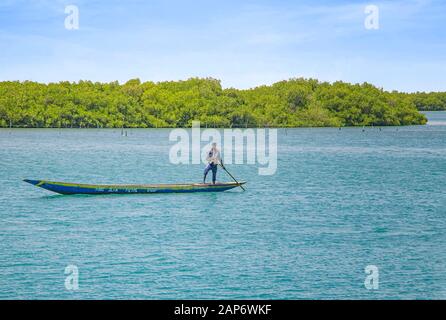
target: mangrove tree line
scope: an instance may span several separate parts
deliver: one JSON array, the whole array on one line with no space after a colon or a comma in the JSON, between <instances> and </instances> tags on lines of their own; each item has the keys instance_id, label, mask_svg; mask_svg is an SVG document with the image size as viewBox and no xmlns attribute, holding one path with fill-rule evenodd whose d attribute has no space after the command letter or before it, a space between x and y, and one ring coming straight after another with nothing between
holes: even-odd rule
<instances>
[{"instance_id":1,"label":"mangrove tree line","mask_svg":"<svg viewBox=\"0 0 446 320\"><path fill-rule=\"evenodd\" d=\"M21 82L15 81L0 82L0 127L37 127L88 128L105 127L109 128L132 127L189 127L192 120L201 120L202 126L219 127L289 127L312 126L378 126L424 124L427 118L416 110L446 109L446 93L420 93L410 94L385 91L370 84L350 84L342 82L331 83L301 78L278 82L270 86L262 86L247 90L223 89L219 80L208 78L192 78L185 81L153 82L142 82L136 78L121 85L117 82L101 83L88 81L51 83L45 84L28 81Z\"/></svg>"}]
</instances>

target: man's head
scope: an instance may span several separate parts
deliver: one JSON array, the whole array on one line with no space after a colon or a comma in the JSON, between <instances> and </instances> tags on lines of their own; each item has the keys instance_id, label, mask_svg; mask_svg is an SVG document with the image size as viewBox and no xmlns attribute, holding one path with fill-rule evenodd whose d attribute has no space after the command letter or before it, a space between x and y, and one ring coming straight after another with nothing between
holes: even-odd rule
<instances>
[{"instance_id":1,"label":"man's head","mask_svg":"<svg viewBox=\"0 0 446 320\"><path fill-rule=\"evenodd\" d=\"M214 150L217 146L217 143L215 142L212 143L212 147Z\"/></svg>"}]
</instances>

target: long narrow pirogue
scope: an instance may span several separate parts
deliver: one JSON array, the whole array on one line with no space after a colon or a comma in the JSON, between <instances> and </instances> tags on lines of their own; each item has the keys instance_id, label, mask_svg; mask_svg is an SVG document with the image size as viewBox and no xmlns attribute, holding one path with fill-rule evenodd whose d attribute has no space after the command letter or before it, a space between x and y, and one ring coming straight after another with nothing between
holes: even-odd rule
<instances>
[{"instance_id":1,"label":"long narrow pirogue","mask_svg":"<svg viewBox=\"0 0 446 320\"><path fill-rule=\"evenodd\" d=\"M181 193L204 192L219 192L228 190L242 185L246 183L245 181L211 184L201 184L197 183L183 184L147 184L143 185L131 184L101 185L59 182L55 182L43 180L33 180L25 179L23 181L48 190L61 194L132 194L155 193Z\"/></svg>"}]
</instances>

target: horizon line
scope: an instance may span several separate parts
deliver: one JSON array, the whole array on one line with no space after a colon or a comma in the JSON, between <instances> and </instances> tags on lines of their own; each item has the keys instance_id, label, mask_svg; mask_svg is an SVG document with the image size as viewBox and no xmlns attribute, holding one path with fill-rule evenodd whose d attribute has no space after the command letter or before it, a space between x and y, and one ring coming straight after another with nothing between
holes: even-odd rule
<instances>
[{"instance_id":1,"label":"horizon line","mask_svg":"<svg viewBox=\"0 0 446 320\"><path fill-rule=\"evenodd\" d=\"M191 76L187 78L168 80L160 80L156 81L150 80L144 80L139 77L131 78L124 81L123 80L101 81L95 81L86 79L70 80L48 81L49 82L30 80L0 80L0 83L5 82L17 82L21 83L30 82L47 85L52 84L59 84L64 82L68 82L71 84L79 84L81 81L88 82L106 84L117 82L121 86L132 80L139 80L141 84L148 83L152 83L157 84L169 82L184 82L192 79L209 80L215 80L219 81L223 91L224 90L233 89L241 91L255 90L256 88L269 87L281 82L286 82L296 80L303 80L307 81L311 80L315 80L319 83L327 83L331 85L337 82L339 82L351 85L359 85L368 84L373 86L376 88L386 92L396 92L405 94L426 93L426 94L433 93L444 93L445 91L436 90L426 91L401 91L394 89L390 90L383 87L367 81L361 82L350 82L343 80L336 80L332 81L328 80L322 80L310 77L292 77L267 84L262 84L245 88L238 88L234 86L224 86L222 83L223 79L216 78L212 76Z\"/></svg>"}]
</instances>

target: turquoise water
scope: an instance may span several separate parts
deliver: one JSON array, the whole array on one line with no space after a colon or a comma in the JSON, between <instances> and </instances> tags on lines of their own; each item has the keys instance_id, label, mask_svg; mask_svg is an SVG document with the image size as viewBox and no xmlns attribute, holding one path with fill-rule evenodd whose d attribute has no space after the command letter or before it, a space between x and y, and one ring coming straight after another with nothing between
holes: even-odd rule
<instances>
[{"instance_id":1,"label":"turquoise water","mask_svg":"<svg viewBox=\"0 0 446 320\"><path fill-rule=\"evenodd\" d=\"M446 200L445 189L446 167L446 113L428 113L430 123L426 126L373 128L323 128L278 130L278 168L275 176L258 176L256 166L230 166L232 173L248 182L247 192L231 191L225 193L97 196L66 196L56 195L22 182L22 178L30 178L99 183L148 183L197 181L201 179L202 165L176 166L169 163L169 130L128 130L128 137L122 137L120 130L46 130L0 129L0 298L46 299L115 298L145 299L172 298L252 298L327 299L338 298L381 299L446 298ZM79 290L66 291L64 270L67 265L77 265L79 272ZM376 265L379 269L379 290L369 290L364 287L366 265ZM220 170L218 179L230 181Z\"/></svg>"}]
</instances>

